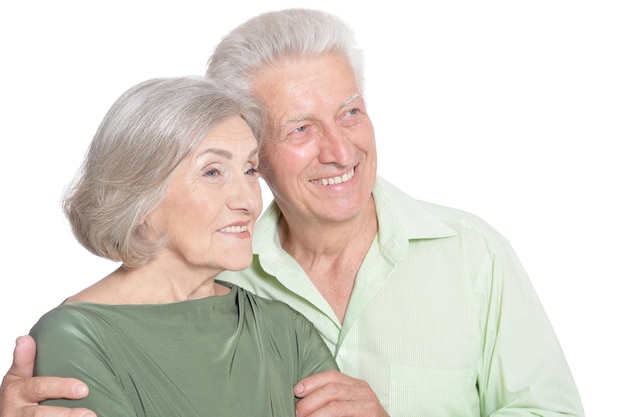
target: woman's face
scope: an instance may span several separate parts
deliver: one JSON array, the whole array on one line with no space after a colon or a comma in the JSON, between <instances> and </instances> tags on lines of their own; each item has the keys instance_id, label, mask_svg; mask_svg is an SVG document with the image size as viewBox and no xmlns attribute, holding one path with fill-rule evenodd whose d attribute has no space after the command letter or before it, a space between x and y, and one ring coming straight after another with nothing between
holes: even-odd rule
<instances>
[{"instance_id":1,"label":"woman's face","mask_svg":"<svg viewBox=\"0 0 626 417\"><path fill-rule=\"evenodd\" d=\"M246 122L238 116L219 123L204 139L198 147L177 166L163 201L147 218L146 223L149 233L158 236L166 235L170 240L159 256L192 269L218 273L224 270L240 270L248 267L252 259L251 236L254 224L262 209L261 193L258 178L258 144Z\"/></svg>"}]
</instances>

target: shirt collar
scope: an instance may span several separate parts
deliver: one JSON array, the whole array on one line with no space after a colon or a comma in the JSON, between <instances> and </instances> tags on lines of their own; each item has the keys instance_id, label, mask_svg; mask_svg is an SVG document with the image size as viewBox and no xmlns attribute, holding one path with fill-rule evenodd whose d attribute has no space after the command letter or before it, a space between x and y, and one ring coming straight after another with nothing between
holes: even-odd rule
<instances>
[{"instance_id":1,"label":"shirt collar","mask_svg":"<svg viewBox=\"0 0 626 417\"><path fill-rule=\"evenodd\" d=\"M406 242L407 239L428 239L448 237L455 235L456 231L445 224L429 211L425 203L419 201L404 193L379 176L373 188L373 193L379 224L379 240L383 242L402 241ZM275 201L273 200L257 222L253 235L253 243L254 253L258 253L267 247L268 242L273 241L277 248L281 248L277 227L281 212Z\"/></svg>"},{"instance_id":2,"label":"shirt collar","mask_svg":"<svg viewBox=\"0 0 626 417\"><path fill-rule=\"evenodd\" d=\"M458 234L455 230L445 224L434 215L428 208L426 204L406 194L382 178L378 177L373 190L373 195L376 205L377 214L380 226L379 230L384 230L391 225L385 225L381 222L387 221L391 223L396 223L404 232L408 239L428 239L448 237Z\"/></svg>"}]
</instances>

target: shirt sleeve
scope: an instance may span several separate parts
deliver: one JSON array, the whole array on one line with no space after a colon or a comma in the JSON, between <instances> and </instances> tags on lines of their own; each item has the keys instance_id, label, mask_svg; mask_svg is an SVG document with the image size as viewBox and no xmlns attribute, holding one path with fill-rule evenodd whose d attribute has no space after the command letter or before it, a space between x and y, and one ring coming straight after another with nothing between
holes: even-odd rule
<instances>
[{"instance_id":1,"label":"shirt sleeve","mask_svg":"<svg viewBox=\"0 0 626 417\"><path fill-rule=\"evenodd\" d=\"M339 370L339 369L329 349L312 323L300 314L294 311L296 321L295 326L298 331L297 335L300 359L300 379L327 370Z\"/></svg>"},{"instance_id":2,"label":"shirt sleeve","mask_svg":"<svg viewBox=\"0 0 626 417\"><path fill-rule=\"evenodd\" d=\"M89 388L89 394L85 399L77 400L56 399L44 401L42 404L73 408L84 407L95 411L99 417L114 416L133 416L137 415L124 391L121 381L117 378L96 333L87 319L76 311L66 309L61 306L43 316L30 332L38 346L35 367L35 375L44 376L57 376L78 378L87 384Z\"/></svg>"},{"instance_id":3,"label":"shirt sleeve","mask_svg":"<svg viewBox=\"0 0 626 417\"><path fill-rule=\"evenodd\" d=\"M584 416L577 389L557 338L540 302L520 262L507 242L493 253L491 288L487 290L484 335L484 344L478 381L478 386L483 416L520 416Z\"/></svg>"}]
</instances>

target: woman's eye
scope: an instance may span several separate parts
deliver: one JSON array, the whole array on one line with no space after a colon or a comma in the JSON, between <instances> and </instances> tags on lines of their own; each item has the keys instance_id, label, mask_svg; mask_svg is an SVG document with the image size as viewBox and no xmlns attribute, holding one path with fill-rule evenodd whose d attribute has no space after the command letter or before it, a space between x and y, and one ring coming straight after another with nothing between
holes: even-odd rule
<instances>
[{"instance_id":1,"label":"woman's eye","mask_svg":"<svg viewBox=\"0 0 626 417\"><path fill-rule=\"evenodd\" d=\"M245 174L250 175L256 175L258 172L259 171L255 168L251 168L245 172L247 173Z\"/></svg>"},{"instance_id":2,"label":"woman's eye","mask_svg":"<svg viewBox=\"0 0 626 417\"><path fill-rule=\"evenodd\" d=\"M204 175L210 177L215 177L219 175L219 171L216 169L213 169L206 171Z\"/></svg>"}]
</instances>

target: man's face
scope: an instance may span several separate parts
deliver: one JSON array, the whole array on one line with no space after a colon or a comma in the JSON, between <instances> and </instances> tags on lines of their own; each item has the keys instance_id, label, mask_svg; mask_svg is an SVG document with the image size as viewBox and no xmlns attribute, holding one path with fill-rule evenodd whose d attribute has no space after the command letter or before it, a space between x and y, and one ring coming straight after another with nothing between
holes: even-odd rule
<instances>
[{"instance_id":1,"label":"man's face","mask_svg":"<svg viewBox=\"0 0 626 417\"><path fill-rule=\"evenodd\" d=\"M317 58L289 59L263 69L253 80L253 92L261 99L271 112L273 124L271 132L262 146L260 170L282 211L289 221L316 223L345 221L358 216L365 208L371 194L376 175L376 151L373 126L367 114L364 101L357 86L352 68L345 57L336 55L325 55Z\"/></svg>"}]
</instances>

